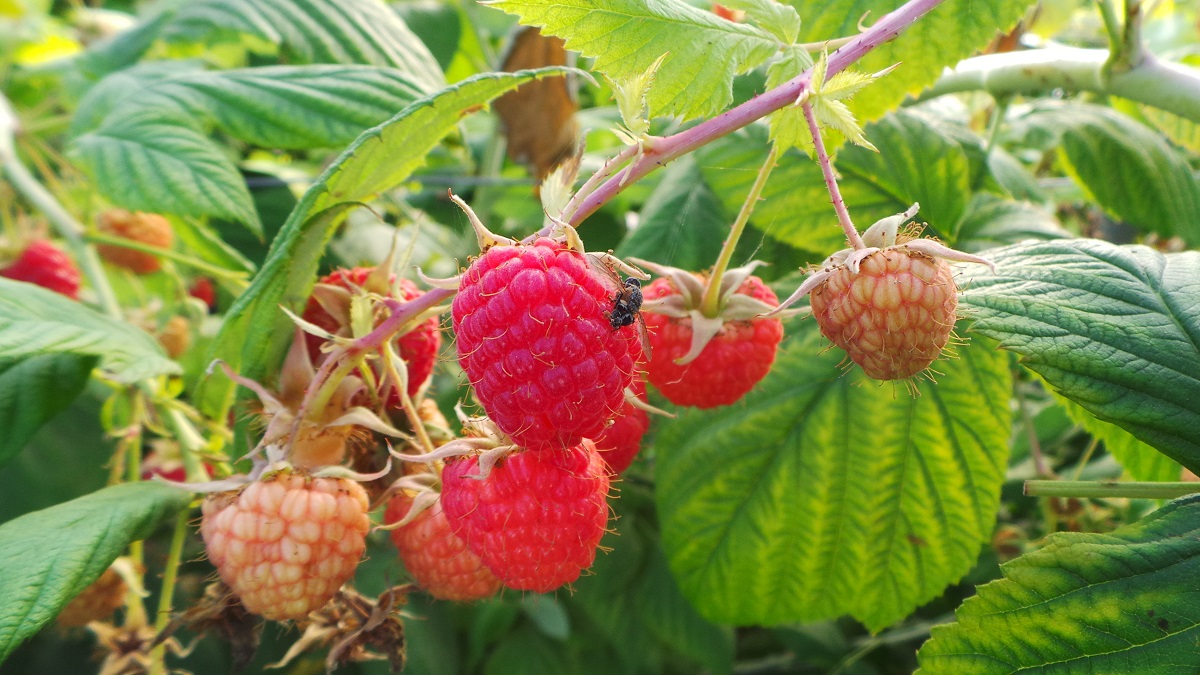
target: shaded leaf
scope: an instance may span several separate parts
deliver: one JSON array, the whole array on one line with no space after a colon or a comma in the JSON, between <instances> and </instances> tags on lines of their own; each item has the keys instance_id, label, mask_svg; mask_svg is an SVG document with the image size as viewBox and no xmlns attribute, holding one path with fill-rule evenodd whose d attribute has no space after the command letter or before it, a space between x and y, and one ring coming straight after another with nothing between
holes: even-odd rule
<instances>
[{"instance_id":1,"label":"shaded leaf","mask_svg":"<svg viewBox=\"0 0 1200 675\"><path fill-rule=\"evenodd\" d=\"M1195 673L1200 660L1200 643L1196 642L1200 617L1200 497L1178 499L1142 520L1105 534L1051 533L1044 547L1000 566L1005 578L980 587L976 596L966 600L957 612L957 623L933 628L932 637L918 652L922 675L1003 675L1020 672L1043 672L1127 675L1182 675Z\"/></svg>"},{"instance_id":2,"label":"shaded leaf","mask_svg":"<svg viewBox=\"0 0 1200 675\"><path fill-rule=\"evenodd\" d=\"M656 545L634 595L637 609L646 627L655 637L692 661L704 667L706 673L733 673L734 642L732 629L715 625L702 618L681 593L671 574L662 551Z\"/></svg>"},{"instance_id":3,"label":"shaded leaf","mask_svg":"<svg viewBox=\"0 0 1200 675\"><path fill-rule=\"evenodd\" d=\"M959 350L959 358L937 361L938 384L918 383L922 395L914 398L897 385L867 382L857 368L843 374L840 351L827 349L813 322L802 322L764 381L739 404L717 411L688 412L662 425L658 434L657 498L665 549L683 594L709 619L743 625L817 620L851 614L874 632L897 621L962 577L974 564L981 545L990 537L1004 477L1010 419L1011 380L1006 357L979 338Z\"/></svg>"},{"instance_id":4,"label":"shaded leaf","mask_svg":"<svg viewBox=\"0 0 1200 675\"><path fill-rule=\"evenodd\" d=\"M960 284L965 290L960 300L974 322L973 330L1001 341L1004 347L1020 355L1022 363L1039 374L1056 390L1102 420L1112 422L1194 471L1200 468L1200 306L1194 302L1200 281L1200 252L1164 255L1144 246L1117 246L1098 240L1078 239L1022 244L985 252L999 267L999 274L965 266Z\"/></svg>"},{"instance_id":5,"label":"shaded leaf","mask_svg":"<svg viewBox=\"0 0 1200 675\"><path fill-rule=\"evenodd\" d=\"M56 293L31 284L0 278L0 360L18 360L45 354L69 354L99 357L101 367L122 383L131 383L153 376L180 373L180 367L167 357L158 343L149 334L125 322L110 318Z\"/></svg>"},{"instance_id":6,"label":"shaded leaf","mask_svg":"<svg viewBox=\"0 0 1200 675\"><path fill-rule=\"evenodd\" d=\"M99 577L131 542L146 538L163 522L189 505L192 494L179 489L155 483L142 482L113 486L65 503L25 515L0 525L0 663L21 643L49 623L68 602Z\"/></svg>"},{"instance_id":7,"label":"shaded leaf","mask_svg":"<svg viewBox=\"0 0 1200 675\"><path fill-rule=\"evenodd\" d=\"M701 269L715 261L731 225L724 216L720 200L705 182L695 158L689 155L676 160L664 170L662 181L642 208L638 225L622 242L617 251L620 256L633 256L687 269Z\"/></svg>"},{"instance_id":8,"label":"shaded leaf","mask_svg":"<svg viewBox=\"0 0 1200 675\"><path fill-rule=\"evenodd\" d=\"M0 359L0 429L4 430L0 437L0 464L6 462L22 449L40 427L68 407L83 390L98 359L93 355L63 354L46 354L19 359Z\"/></svg>"},{"instance_id":9,"label":"shaded leaf","mask_svg":"<svg viewBox=\"0 0 1200 675\"><path fill-rule=\"evenodd\" d=\"M1115 457L1131 478L1137 481L1181 481L1182 467L1176 462L1135 437L1120 427L1100 420L1077 404L1067 399L1058 397L1072 420L1086 429L1088 433L1103 442L1105 450Z\"/></svg>"},{"instance_id":10,"label":"shaded leaf","mask_svg":"<svg viewBox=\"0 0 1200 675\"><path fill-rule=\"evenodd\" d=\"M962 251L972 253L1002 245L1033 239L1058 239L1072 237L1071 233L1061 226L1053 214L1034 204L1003 199L988 193L976 193L969 204L959 227L955 248Z\"/></svg>"}]
</instances>

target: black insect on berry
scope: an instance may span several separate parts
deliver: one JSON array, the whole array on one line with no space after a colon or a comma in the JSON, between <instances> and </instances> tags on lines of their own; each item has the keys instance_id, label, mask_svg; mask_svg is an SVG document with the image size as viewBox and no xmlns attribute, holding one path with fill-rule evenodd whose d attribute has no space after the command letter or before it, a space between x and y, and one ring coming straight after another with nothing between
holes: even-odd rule
<instances>
[{"instance_id":1,"label":"black insect on berry","mask_svg":"<svg viewBox=\"0 0 1200 675\"><path fill-rule=\"evenodd\" d=\"M613 307L609 314L610 323L614 330L622 328L633 324L639 317L638 313L643 302L643 296L640 281L632 276L624 280L622 287L613 298Z\"/></svg>"}]
</instances>

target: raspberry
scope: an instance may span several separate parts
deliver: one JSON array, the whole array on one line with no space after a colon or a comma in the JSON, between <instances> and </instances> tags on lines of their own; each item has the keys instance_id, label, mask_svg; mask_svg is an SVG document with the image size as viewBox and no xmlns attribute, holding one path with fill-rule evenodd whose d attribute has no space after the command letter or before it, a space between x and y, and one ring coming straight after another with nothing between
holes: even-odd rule
<instances>
[{"instance_id":1,"label":"raspberry","mask_svg":"<svg viewBox=\"0 0 1200 675\"><path fill-rule=\"evenodd\" d=\"M649 426L649 417L646 411L626 400L611 425L603 430L593 441L612 474L620 474L631 465L641 447L641 441ZM639 399L646 401L646 386L640 377L635 377L630 387Z\"/></svg>"},{"instance_id":2,"label":"raspberry","mask_svg":"<svg viewBox=\"0 0 1200 675\"><path fill-rule=\"evenodd\" d=\"M566 450L516 452L499 461L484 480L469 477L479 473L478 457L462 458L448 462L443 472L442 506L450 523L489 569L509 588L545 593L577 579L581 572L591 565L608 520L607 494L610 482L603 461L590 439Z\"/></svg>"},{"instance_id":3,"label":"raspberry","mask_svg":"<svg viewBox=\"0 0 1200 675\"><path fill-rule=\"evenodd\" d=\"M433 370L441 343L437 317L433 317L418 325L396 339L397 354L407 363L408 373L407 391L410 397L416 396L421 387L429 378ZM324 308L315 295L310 296L302 318L335 335L350 337L352 332L348 316L336 317ZM351 269L339 269L320 279L318 283L350 290L354 287L365 287L374 268L358 267ZM402 296L397 299L410 300L422 294L414 283L403 278L399 283ZM306 334L310 354L319 361L322 355L320 348L325 341L318 336ZM387 402L392 407L399 407L401 401L394 391ZM395 283L395 275L390 276L389 284ZM382 289L371 289L382 294L386 289Z\"/></svg>"},{"instance_id":4,"label":"raspberry","mask_svg":"<svg viewBox=\"0 0 1200 675\"><path fill-rule=\"evenodd\" d=\"M479 401L491 419L521 447L534 450L569 448L600 433L607 421L622 407L624 389L632 380L637 337L634 326L614 328L608 315L615 294L591 269L583 255L545 237L528 246L495 245L474 261L463 276L452 307L458 357Z\"/></svg>"},{"instance_id":5,"label":"raspberry","mask_svg":"<svg viewBox=\"0 0 1200 675\"><path fill-rule=\"evenodd\" d=\"M468 550L466 543L453 532L439 501L424 511L409 524L391 531L391 539L399 551L406 568L417 584L438 599L465 602L483 599L495 595L502 583L481 561L477 555ZM389 501L385 515L385 523L399 522L408 512L414 500L406 494L400 492Z\"/></svg>"},{"instance_id":6,"label":"raspberry","mask_svg":"<svg viewBox=\"0 0 1200 675\"><path fill-rule=\"evenodd\" d=\"M176 315L170 318L157 334L157 339L171 359L178 359L186 353L191 344L191 326L185 317Z\"/></svg>"},{"instance_id":7,"label":"raspberry","mask_svg":"<svg viewBox=\"0 0 1200 675\"><path fill-rule=\"evenodd\" d=\"M101 621L109 617L113 612L124 604L127 585L114 568L110 567L94 582L86 588L60 611L56 621L62 626L67 627L83 626L93 621Z\"/></svg>"},{"instance_id":8,"label":"raspberry","mask_svg":"<svg viewBox=\"0 0 1200 675\"><path fill-rule=\"evenodd\" d=\"M706 409L731 404L743 397L768 373L783 335L781 320L765 318L727 321L693 361L684 365L675 362L688 353L692 343L692 319L647 312L644 316L653 350L647 369L648 380L669 400L677 405ZM737 289L736 294L746 295L771 305L778 305L778 299L774 292L756 277L750 276ZM647 301L680 293L669 277L661 277L649 285L643 293Z\"/></svg>"},{"instance_id":9,"label":"raspberry","mask_svg":"<svg viewBox=\"0 0 1200 675\"><path fill-rule=\"evenodd\" d=\"M102 232L149 246L166 249L171 247L174 239L172 227L167 219L159 214L140 212L132 212L122 209L112 209L100 215L97 225ZM161 263L157 255L112 244L97 244L97 251L106 260L113 264L130 270L138 274L148 274L158 271L161 267Z\"/></svg>"},{"instance_id":10,"label":"raspberry","mask_svg":"<svg viewBox=\"0 0 1200 675\"><path fill-rule=\"evenodd\" d=\"M80 285L80 273L66 253L47 240L38 240L33 242L8 266L0 270L0 276L19 281L29 282L59 293L72 299L78 299L78 292Z\"/></svg>"},{"instance_id":11,"label":"raspberry","mask_svg":"<svg viewBox=\"0 0 1200 675\"><path fill-rule=\"evenodd\" d=\"M217 309L217 300L216 289L212 280L207 277L199 277L191 286L188 291L189 295L198 299L205 303L210 313Z\"/></svg>"},{"instance_id":12,"label":"raspberry","mask_svg":"<svg viewBox=\"0 0 1200 675\"><path fill-rule=\"evenodd\" d=\"M352 577L365 548L365 537L369 529L368 499L363 489L354 481L338 478L318 478L295 472L281 472L250 484L239 492L229 492L213 495L204 502L201 529L210 561L216 566L222 579L236 593L249 611L273 620L302 619L325 604L344 583Z\"/></svg>"},{"instance_id":13,"label":"raspberry","mask_svg":"<svg viewBox=\"0 0 1200 675\"><path fill-rule=\"evenodd\" d=\"M872 378L879 380L905 379L919 373L936 360L947 343L955 321L957 291L949 265L943 260L903 248L893 248L874 252L863 259L857 275L845 266L834 269L832 274L812 290L811 303L813 314L823 335L845 351Z\"/></svg>"}]
</instances>

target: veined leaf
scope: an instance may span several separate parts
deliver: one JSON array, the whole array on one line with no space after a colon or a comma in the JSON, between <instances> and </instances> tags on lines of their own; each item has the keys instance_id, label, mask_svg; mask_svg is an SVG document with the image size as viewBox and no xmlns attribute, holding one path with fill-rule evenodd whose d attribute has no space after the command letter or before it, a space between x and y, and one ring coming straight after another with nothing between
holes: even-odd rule
<instances>
[{"instance_id":1,"label":"veined leaf","mask_svg":"<svg viewBox=\"0 0 1200 675\"><path fill-rule=\"evenodd\" d=\"M256 379L283 356L288 340L279 338L291 334L292 322L278 307L300 312L315 281L318 263L325 247L348 210L407 179L442 138L450 132L464 116L529 80L562 75L572 69L554 67L512 73L486 74L473 77L409 105L383 124L366 131L322 174L297 205L272 244L266 261L229 313L212 346L210 357L223 359L242 374ZM232 403L233 385L222 376L201 381L196 396L206 411L220 415Z\"/></svg>"},{"instance_id":2,"label":"veined leaf","mask_svg":"<svg viewBox=\"0 0 1200 675\"><path fill-rule=\"evenodd\" d=\"M188 506L192 496L189 492L160 484L143 482L113 486L71 501L25 515L0 525L0 663L25 640L51 621L66 604L100 576L131 542L146 538L164 521Z\"/></svg>"},{"instance_id":3,"label":"veined leaf","mask_svg":"<svg viewBox=\"0 0 1200 675\"><path fill-rule=\"evenodd\" d=\"M689 155L676 160L664 170L663 179L642 208L639 225L622 242L618 250L619 256L631 256L652 259L659 263L693 269L700 269L716 260L730 226L722 211L720 200L705 182L694 157Z\"/></svg>"},{"instance_id":4,"label":"veined leaf","mask_svg":"<svg viewBox=\"0 0 1200 675\"><path fill-rule=\"evenodd\" d=\"M931 638L919 651L920 675L1002 675L1023 672L1087 673L1091 675L1192 675L1200 662L1197 636L1200 632L1200 496L1178 499L1140 521L1105 534L1058 533L1048 536L1045 546L1001 566L1004 578L983 586L958 609L956 624L934 627Z\"/></svg>"},{"instance_id":5,"label":"veined leaf","mask_svg":"<svg viewBox=\"0 0 1200 675\"><path fill-rule=\"evenodd\" d=\"M813 322L801 322L767 378L738 405L716 411L689 412L661 426L657 438L657 498L665 551L684 595L709 619L738 624L768 624L826 619L849 613L875 632L904 617L967 573L991 533L1003 481L1010 422L1011 381L1006 357L980 338L959 349L959 357L937 361L938 384L919 383L921 395L913 398L899 385L870 383L857 367L845 374L838 364L844 354L827 349Z\"/></svg>"},{"instance_id":6,"label":"veined leaf","mask_svg":"<svg viewBox=\"0 0 1200 675\"><path fill-rule=\"evenodd\" d=\"M880 45L854 65L858 71L873 73L901 62L898 69L858 94L849 106L860 121L869 122L892 110L908 95L914 95L935 82L944 69L973 54L988 43L998 32L1009 30L1023 15L1025 9L1033 3L1029 0L947 0L895 38ZM868 25L903 4L895 0L830 0L818 3L789 0L804 19L799 40L811 43L856 35L865 14Z\"/></svg>"},{"instance_id":7,"label":"veined leaf","mask_svg":"<svg viewBox=\"0 0 1200 675\"><path fill-rule=\"evenodd\" d=\"M719 4L731 9L741 10L746 13L746 17L756 23L759 27L775 36L783 45L789 45L796 42L801 24L801 20L795 9L789 5L773 0L727 0Z\"/></svg>"},{"instance_id":8,"label":"veined leaf","mask_svg":"<svg viewBox=\"0 0 1200 675\"><path fill-rule=\"evenodd\" d=\"M1167 236L1179 235L1191 245L1200 245L1200 186L1186 158L1167 143L1159 133L1110 108L1086 104L1070 104L1033 113L1024 123L1042 128L1055 136L1060 154L1070 174L1086 193L1113 215L1135 226Z\"/></svg>"},{"instance_id":9,"label":"veined leaf","mask_svg":"<svg viewBox=\"0 0 1200 675\"><path fill-rule=\"evenodd\" d=\"M595 59L593 68L617 81L641 76L663 53L668 55L658 72L655 85L648 95L650 116L676 115L689 119L714 115L732 103L733 76L761 64L779 48L779 42L773 35L757 27L730 22L680 0L494 0L490 4L510 13L519 15L521 23L543 27L542 33L564 38L568 48Z\"/></svg>"},{"instance_id":10,"label":"veined leaf","mask_svg":"<svg viewBox=\"0 0 1200 675\"><path fill-rule=\"evenodd\" d=\"M971 200L958 228L955 245L958 250L973 253L986 249L1031 239L1059 239L1072 237L1071 233L1065 229L1049 211L1030 203L1003 199L989 193L977 193Z\"/></svg>"},{"instance_id":11,"label":"veined leaf","mask_svg":"<svg viewBox=\"0 0 1200 675\"><path fill-rule=\"evenodd\" d=\"M877 153L856 146L843 149L835 164L842 177L839 186L861 230L879 219L903 211L917 201L922 206L917 220L928 223L936 235L951 243L969 193L970 164L960 145L948 140L920 114L900 111L866 127L866 138L881 150ZM827 255L847 245L829 205L829 199L819 165L808 157L791 151L783 156L764 188L763 197L751 217L751 222L769 235L793 246ZM756 125L697 151L706 181L723 200L726 210L734 214L743 201L768 150L762 128Z\"/></svg>"},{"instance_id":12,"label":"veined leaf","mask_svg":"<svg viewBox=\"0 0 1200 675\"><path fill-rule=\"evenodd\" d=\"M1097 439L1103 442L1105 448L1125 469L1133 480L1159 482L1181 480L1181 466L1176 462L1135 437L1117 425L1100 420L1077 404L1060 396L1058 398L1072 420L1083 427Z\"/></svg>"},{"instance_id":13,"label":"veined leaf","mask_svg":"<svg viewBox=\"0 0 1200 675\"><path fill-rule=\"evenodd\" d=\"M434 91L445 84L435 59L394 10L379 0L192 0L182 4L163 33L167 40L209 43L215 33L227 32L252 36L283 47L302 62L315 63L375 65L399 70L425 91Z\"/></svg>"},{"instance_id":14,"label":"veined leaf","mask_svg":"<svg viewBox=\"0 0 1200 675\"><path fill-rule=\"evenodd\" d=\"M781 149L798 148L807 153L812 147L812 140L802 108L798 106L789 106L772 113L769 118L772 139ZM767 88L775 88L798 76L814 64L806 48L799 46L785 47L779 56L768 68L766 84Z\"/></svg>"},{"instance_id":15,"label":"veined leaf","mask_svg":"<svg viewBox=\"0 0 1200 675\"><path fill-rule=\"evenodd\" d=\"M168 358L161 347L150 335L128 323L110 318L58 294L31 284L0 278L0 359L23 359L45 354L70 354L100 357L100 367L108 371L121 382L132 383L148 377L180 373L180 367Z\"/></svg>"},{"instance_id":16,"label":"veined leaf","mask_svg":"<svg viewBox=\"0 0 1200 675\"><path fill-rule=\"evenodd\" d=\"M984 252L1000 267L997 274L975 266L964 267L960 284L965 289L960 301L974 321L973 330L997 339L1059 392L1102 420L1112 422L1192 470L1200 470L1200 306L1194 300L1200 284L1200 252L1164 255L1142 245L1120 247L1099 240L1077 239L1022 244Z\"/></svg>"},{"instance_id":17,"label":"veined leaf","mask_svg":"<svg viewBox=\"0 0 1200 675\"><path fill-rule=\"evenodd\" d=\"M224 71L192 71L168 76L160 65L151 65L144 76L128 72L118 73L112 86L103 81L81 105L81 119L99 123L93 130L78 124L72 152L82 167L92 175L100 190L116 203L127 208L196 216L217 216L245 223L257 231L262 229L238 166L205 133L213 125L242 141L258 145L290 149L334 147L350 142L364 129L379 123L425 93L403 72L368 66L317 65L297 67L283 66ZM147 83L134 89L125 86L130 81Z\"/></svg>"},{"instance_id":18,"label":"veined leaf","mask_svg":"<svg viewBox=\"0 0 1200 675\"><path fill-rule=\"evenodd\" d=\"M40 427L66 408L81 393L98 361L95 356L71 354L45 354L19 359L0 359L0 430L0 465L7 461L22 449Z\"/></svg>"}]
</instances>

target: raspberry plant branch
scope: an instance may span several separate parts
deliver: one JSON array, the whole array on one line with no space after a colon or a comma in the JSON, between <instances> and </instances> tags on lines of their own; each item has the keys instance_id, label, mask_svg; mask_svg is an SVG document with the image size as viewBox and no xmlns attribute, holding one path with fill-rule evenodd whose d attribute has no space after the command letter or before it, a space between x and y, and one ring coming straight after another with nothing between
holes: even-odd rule
<instances>
[{"instance_id":1,"label":"raspberry plant branch","mask_svg":"<svg viewBox=\"0 0 1200 675\"><path fill-rule=\"evenodd\" d=\"M1154 499L1172 499L1197 493L1200 489L1200 484L1193 482L1137 482L1091 481L1026 480L1023 493L1028 496L1047 497Z\"/></svg>"},{"instance_id":2,"label":"raspberry plant branch","mask_svg":"<svg viewBox=\"0 0 1200 675\"><path fill-rule=\"evenodd\" d=\"M820 129L814 112L810 103L806 101L802 105L803 113L816 151L818 162L821 167L825 183L840 224L851 247L856 250L864 249L865 245L851 219L838 185L836 175L822 138Z\"/></svg>"},{"instance_id":3,"label":"raspberry plant branch","mask_svg":"<svg viewBox=\"0 0 1200 675\"><path fill-rule=\"evenodd\" d=\"M730 263L738 242L761 195L767 181L778 160L780 152L778 146L773 145L758 173L727 237L707 283L700 307L701 312L705 317L716 318L720 312L721 280Z\"/></svg>"},{"instance_id":4,"label":"raspberry plant branch","mask_svg":"<svg viewBox=\"0 0 1200 675\"><path fill-rule=\"evenodd\" d=\"M163 575L161 593L154 623L155 630L161 633L170 621L173 604L173 598L183 547L189 532L188 524L191 517L191 509L183 509L177 515ZM151 675L166 675L165 660L166 644L159 644L150 654L151 662L149 671Z\"/></svg>"},{"instance_id":5,"label":"raspberry plant branch","mask_svg":"<svg viewBox=\"0 0 1200 675\"><path fill-rule=\"evenodd\" d=\"M628 186L660 167L681 156L745 126L771 113L795 103L808 87L812 74L811 68L791 80L728 111L671 136L650 139L642 148L640 155L582 200L566 221L576 226ZM894 38L945 0L910 0L832 53L828 59L827 77L831 78L882 44Z\"/></svg>"},{"instance_id":6,"label":"raspberry plant branch","mask_svg":"<svg viewBox=\"0 0 1200 675\"><path fill-rule=\"evenodd\" d=\"M231 281L242 291L249 285L247 272L231 270L214 265L194 257L169 249L153 246L125 238L99 232L90 232L83 236L87 242L109 244L151 254L162 258L166 258L210 275Z\"/></svg>"}]
</instances>

